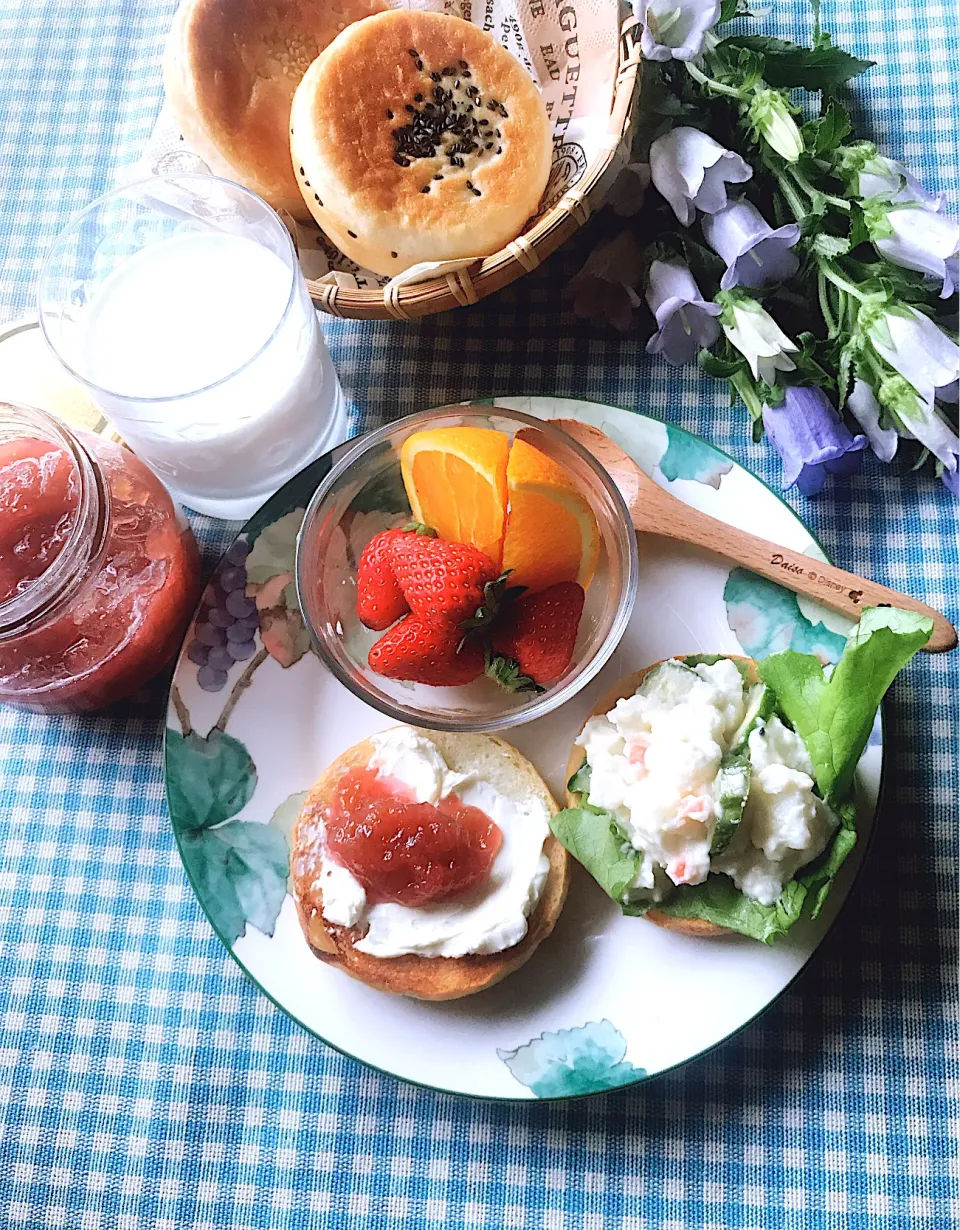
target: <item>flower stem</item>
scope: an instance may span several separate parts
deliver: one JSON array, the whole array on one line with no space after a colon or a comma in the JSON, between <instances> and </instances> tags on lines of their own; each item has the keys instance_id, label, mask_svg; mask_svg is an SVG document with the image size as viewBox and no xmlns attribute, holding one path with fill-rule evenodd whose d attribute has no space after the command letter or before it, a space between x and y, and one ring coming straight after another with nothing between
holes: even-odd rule
<instances>
[{"instance_id":1,"label":"flower stem","mask_svg":"<svg viewBox=\"0 0 960 1230\"><path fill-rule=\"evenodd\" d=\"M832 308L829 302L829 290L826 279L822 271L818 269L818 294L821 311L828 330L828 336L832 339L838 335L839 325L833 314Z\"/></svg>"},{"instance_id":2,"label":"flower stem","mask_svg":"<svg viewBox=\"0 0 960 1230\"><path fill-rule=\"evenodd\" d=\"M730 377L730 382L743 401L753 421L759 420L762 416L763 405L753 384L744 371L739 371Z\"/></svg>"},{"instance_id":3,"label":"flower stem","mask_svg":"<svg viewBox=\"0 0 960 1230\"><path fill-rule=\"evenodd\" d=\"M849 201L818 189L812 185L804 174L796 166L792 165L787 170L802 191L807 193L812 201L819 197L843 211L849 213L851 208Z\"/></svg>"},{"instance_id":4,"label":"flower stem","mask_svg":"<svg viewBox=\"0 0 960 1230\"><path fill-rule=\"evenodd\" d=\"M685 66L689 74L702 86L715 92L721 93L740 100L743 96L740 90L725 85L709 77L702 72L690 61L685 61Z\"/></svg>"},{"instance_id":5,"label":"flower stem","mask_svg":"<svg viewBox=\"0 0 960 1230\"><path fill-rule=\"evenodd\" d=\"M862 303L866 301L867 295L858 287L846 278L842 274L830 260L820 259L817 264L821 274L836 286Z\"/></svg>"},{"instance_id":6,"label":"flower stem","mask_svg":"<svg viewBox=\"0 0 960 1230\"><path fill-rule=\"evenodd\" d=\"M794 187L782 172L776 171L775 173L778 183L790 209L797 221L802 221L808 214L808 209Z\"/></svg>"}]
</instances>

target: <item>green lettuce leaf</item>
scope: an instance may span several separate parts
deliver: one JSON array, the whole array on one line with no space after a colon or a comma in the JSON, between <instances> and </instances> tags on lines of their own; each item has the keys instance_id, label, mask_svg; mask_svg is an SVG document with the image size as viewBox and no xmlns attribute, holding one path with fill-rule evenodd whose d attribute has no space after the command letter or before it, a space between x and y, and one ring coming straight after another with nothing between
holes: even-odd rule
<instances>
[{"instance_id":1,"label":"green lettuce leaf","mask_svg":"<svg viewBox=\"0 0 960 1230\"><path fill-rule=\"evenodd\" d=\"M855 823L855 808L852 799L833 808L840 820L840 826L831 843L819 858L797 877L797 881L802 884L809 895L808 903L811 917L815 919L820 913L839 869L855 846L857 838Z\"/></svg>"},{"instance_id":2,"label":"green lettuce leaf","mask_svg":"<svg viewBox=\"0 0 960 1230\"><path fill-rule=\"evenodd\" d=\"M703 919L768 944L791 928L800 917L807 890L798 880L787 883L779 900L771 906L765 906L743 895L726 875L711 874L703 884L680 887L664 902L658 904L656 908L671 917Z\"/></svg>"},{"instance_id":3,"label":"green lettuce leaf","mask_svg":"<svg viewBox=\"0 0 960 1230\"><path fill-rule=\"evenodd\" d=\"M627 888L639 873L643 862L643 857L631 847L613 817L608 813L589 806L563 809L551 819L550 825L552 833L576 860L580 862L601 887L620 907L624 914L639 916L647 911L648 903L625 902L624 898Z\"/></svg>"},{"instance_id":4,"label":"green lettuce leaf","mask_svg":"<svg viewBox=\"0 0 960 1230\"><path fill-rule=\"evenodd\" d=\"M845 802L849 794L856 766L866 746L881 700L897 673L929 639L934 626L928 617L890 607L865 608L859 624L850 632L842 657L827 680L817 658L788 650L767 657L759 665L760 676L776 693L780 708L804 742L814 764L817 784L824 800Z\"/></svg>"},{"instance_id":5,"label":"green lettuce leaf","mask_svg":"<svg viewBox=\"0 0 960 1230\"><path fill-rule=\"evenodd\" d=\"M589 793L592 771L589 763L585 757L580 766L570 778L567 784L567 790L572 794L580 796L580 801L585 802Z\"/></svg>"}]
</instances>

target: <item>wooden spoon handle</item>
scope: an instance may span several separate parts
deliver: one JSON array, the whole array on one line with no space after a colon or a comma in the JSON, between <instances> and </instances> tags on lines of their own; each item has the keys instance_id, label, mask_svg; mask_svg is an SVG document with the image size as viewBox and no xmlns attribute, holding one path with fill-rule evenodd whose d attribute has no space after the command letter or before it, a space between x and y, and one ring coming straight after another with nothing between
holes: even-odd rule
<instances>
[{"instance_id":1,"label":"wooden spoon handle","mask_svg":"<svg viewBox=\"0 0 960 1230\"><path fill-rule=\"evenodd\" d=\"M957 630L940 612L910 596L838 568L795 550L778 545L721 522L670 497L670 507L660 506L656 520L650 514L654 511L648 504L644 514L633 517L637 531L674 538L704 547L796 593L805 595L854 620L859 620L864 606L887 605L916 612L931 618L935 629L925 648L928 652L946 652L957 645Z\"/></svg>"}]
</instances>

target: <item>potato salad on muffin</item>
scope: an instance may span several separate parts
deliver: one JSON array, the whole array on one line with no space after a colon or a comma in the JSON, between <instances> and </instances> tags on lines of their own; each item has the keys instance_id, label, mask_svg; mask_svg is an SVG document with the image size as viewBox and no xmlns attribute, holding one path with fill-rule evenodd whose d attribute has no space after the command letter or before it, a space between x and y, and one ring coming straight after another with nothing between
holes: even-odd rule
<instances>
[{"instance_id":1,"label":"potato salad on muffin","mask_svg":"<svg viewBox=\"0 0 960 1230\"><path fill-rule=\"evenodd\" d=\"M759 662L729 655L698 655L669 659L626 678L598 704L576 741L570 760L566 808L550 822L553 832L627 914L638 915L687 935L715 936L734 931L768 942L790 929L805 911L816 918L841 865L856 843L854 772L868 741L882 697L896 673L931 636L931 620L891 608L871 608L851 632L839 663L828 672L816 657L787 650Z\"/></svg>"}]
</instances>

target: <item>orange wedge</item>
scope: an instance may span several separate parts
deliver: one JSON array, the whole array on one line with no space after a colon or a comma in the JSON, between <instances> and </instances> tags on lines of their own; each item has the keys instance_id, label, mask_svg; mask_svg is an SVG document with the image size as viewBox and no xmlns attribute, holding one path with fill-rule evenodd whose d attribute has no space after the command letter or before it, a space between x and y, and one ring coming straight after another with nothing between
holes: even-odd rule
<instances>
[{"instance_id":1,"label":"orange wedge","mask_svg":"<svg viewBox=\"0 0 960 1230\"><path fill-rule=\"evenodd\" d=\"M414 517L433 528L441 539L475 545L499 566L502 551L507 501L507 463L510 446L509 437L495 430L471 427L449 427L413 433L402 445L400 457L403 480Z\"/></svg>"},{"instance_id":2,"label":"orange wedge","mask_svg":"<svg viewBox=\"0 0 960 1230\"><path fill-rule=\"evenodd\" d=\"M598 527L591 508L565 469L551 458L521 439L514 439L507 469L509 509L501 567L511 569L510 584L524 585L534 592L564 581L576 581L586 590L596 570L600 543Z\"/></svg>"}]
</instances>

